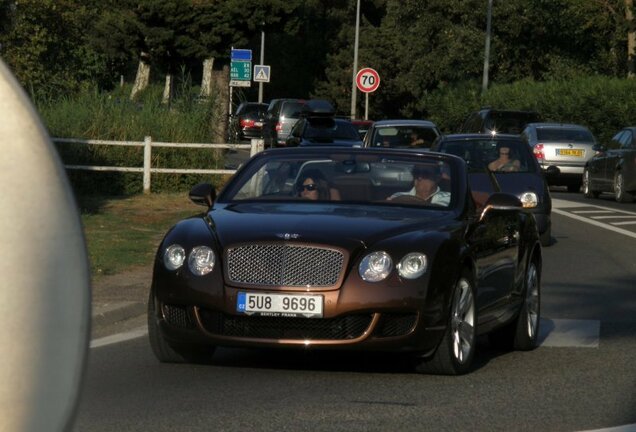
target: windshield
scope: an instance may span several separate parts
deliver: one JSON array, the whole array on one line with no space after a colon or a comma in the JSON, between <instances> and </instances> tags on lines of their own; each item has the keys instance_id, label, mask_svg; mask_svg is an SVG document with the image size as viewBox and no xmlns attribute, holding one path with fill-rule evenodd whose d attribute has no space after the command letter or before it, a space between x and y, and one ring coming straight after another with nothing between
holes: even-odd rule
<instances>
[{"instance_id":1,"label":"windshield","mask_svg":"<svg viewBox=\"0 0 636 432\"><path fill-rule=\"evenodd\" d=\"M487 129L500 133L509 134L518 134L522 132L526 124L540 120L537 114L533 113L515 112L502 112L492 111L486 125Z\"/></svg>"},{"instance_id":2,"label":"windshield","mask_svg":"<svg viewBox=\"0 0 636 432\"><path fill-rule=\"evenodd\" d=\"M458 140L444 141L440 148L440 152L449 153L460 157L467 162L468 170L472 172L483 171L488 169L505 173L520 172L534 172L536 169L536 164L531 153L528 145L524 142L520 140L516 140L471 139L469 140Z\"/></svg>"},{"instance_id":3,"label":"windshield","mask_svg":"<svg viewBox=\"0 0 636 432\"><path fill-rule=\"evenodd\" d=\"M283 104L280 116L288 118L299 118L304 103L300 102L287 102Z\"/></svg>"},{"instance_id":4,"label":"windshield","mask_svg":"<svg viewBox=\"0 0 636 432\"><path fill-rule=\"evenodd\" d=\"M304 137L308 139L323 140L359 140L359 136L357 131L351 123L347 121L335 121L331 118L323 119L317 118L308 121L304 133Z\"/></svg>"},{"instance_id":5,"label":"windshield","mask_svg":"<svg viewBox=\"0 0 636 432\"><path fill-rule=\"evenodd\" d=\"M596 142L591 132L585 129L563 128L547 128L543 127L537 129L537 139L540 141L567 142Z\"/></svg>"},{"instance_id":6,"label":"windshield","mask_svg":"<svg viewBox=\"0 0 636 432\"><path fill-rule=\"evenodd\" d=\"M265 158L251 164L220 198L221 202L233 202L249 200L273 200L310 202L315 201L352 202L376 205L410 205L448 208L452 203L453 179L451 165L438 159L419 158L415 159L403 158L387 159L380 156L356 155L338 153L333 155L290 156Z\"/></svg>"},{"instance_id":7,"label":"windshield","mask_svg":"<svg viewBox=\"0 0 636 432\"><path fill-rule=\"evenodd\" d=\"M437 138L438 134L436 129L432 127L412 126L383 126L375 129L374 135L371 141L371 147L414 148L430 148L433 142Z\"/></svg>"}]
</instances>

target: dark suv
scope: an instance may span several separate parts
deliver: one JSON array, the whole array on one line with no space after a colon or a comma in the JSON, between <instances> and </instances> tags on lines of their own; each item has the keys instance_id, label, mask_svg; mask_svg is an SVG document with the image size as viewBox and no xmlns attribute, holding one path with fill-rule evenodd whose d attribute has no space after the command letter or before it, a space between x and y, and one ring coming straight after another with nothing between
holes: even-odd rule
<instances>
[{"instance_id":1,"label":"dark suv","mask_svg":"<svg viewBox=\"0 0 636 432\"><path fill-rule=\"evenodd\" d=\"M482 108L482 109L469 115L460 128L459 133L491 133L520 134L528 123L543 121L537 112L531 111L525 111L503 110L488 108Z\"/></svg>"},{"instance_id":2,"label":"dark suv","mask_svg":"<svg viewBox=\"0 0 636 432\"><path fill-rule=\"evenodd\" d=\"M267 112L264 126L263 127L263 134L264 144L266 148L278 146L285 146L287 138L297 120L300 118L302 109L306 101L301 99L273 99L270 103Z\"/></svg>"}]
</instances>

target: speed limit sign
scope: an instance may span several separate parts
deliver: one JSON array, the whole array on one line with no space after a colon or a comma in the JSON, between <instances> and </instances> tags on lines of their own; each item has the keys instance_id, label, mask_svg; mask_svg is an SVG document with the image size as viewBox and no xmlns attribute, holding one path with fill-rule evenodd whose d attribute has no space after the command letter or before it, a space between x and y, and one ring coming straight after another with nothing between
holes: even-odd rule
<instances>
[{"instance_id":1,"label":"speed limit sign","mask_svg":"<svg viewBox=\"0 0 636 432\"><path fill-rule=\"evenodd\" d=\"M358 89L362 92L367 93L374 92L379 86L380 82L380 78L378 72L371 68L363 68L357 73L356 78L356 84Z\"/></svg>"}]
</instances>

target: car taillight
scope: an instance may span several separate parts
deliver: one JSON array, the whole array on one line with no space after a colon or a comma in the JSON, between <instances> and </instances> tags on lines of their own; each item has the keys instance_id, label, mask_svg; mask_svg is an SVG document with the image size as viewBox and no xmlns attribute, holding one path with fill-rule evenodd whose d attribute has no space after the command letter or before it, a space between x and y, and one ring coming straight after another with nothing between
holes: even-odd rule
<instances>
[{"instance_id":1,"label":"car taillight","mask_svg":"<svg viewBox=\"0 0 636 432\"><path fill-rule=\"evenodd\" d=\"M240 126L243 127L253 127L254 125L254 120L246 119L241 119L240 122Z\"/></svg>"},{"instance_id":2,"label":"car taillight","mask_svg":"<svg viewBox=\"0 0 636 432\"><path fill-rule=\"evenodd\" d=\"M537 160L543 160L545 159L545 155L543 149L544 149L544 145L542 144L536 144L533 149L533 152Z\"/></svg>"},{"instance_id":3,"label":"car taillight","mask_svg":"<svg viewBox=\"0 0 636 432\"><path fill-rule=\"evenodd\" d=\"M282 124L281 122L277 122L276 126L275 127L276 132L278 132L282 131Z\"/></svg>"}]
</instances>

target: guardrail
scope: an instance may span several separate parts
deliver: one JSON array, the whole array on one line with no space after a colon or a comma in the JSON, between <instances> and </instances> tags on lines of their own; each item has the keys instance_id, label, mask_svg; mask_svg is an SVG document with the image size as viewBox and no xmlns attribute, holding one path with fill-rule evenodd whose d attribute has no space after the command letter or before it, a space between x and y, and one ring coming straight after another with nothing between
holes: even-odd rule
<instances>
[{"instance_id":1,"label":"guardrail","mask_svg":"<svg viewBox=\"0 0 636 432\"><path fill-rule=\"evenodd\" d=\"M65 169L96 171L105 171L136 172L143 173L143 189L144 193L150 192L151 186L151 173L157 173L201 174L233 174L237 170L227 169L183 169L161 168L151 168L152 147L194 148L225 149L250 149L250 157L264 149L264 143L262 139L252 139L250 144L230 144L224 143L218 144L196 143L175 143L153 142L151 136L146 136L143 141L118 141L96 140L87 140L63 138L52 138L52 141L59 143L70 143L92 145L111 145L144 147L144 160L143 167L89 166L91 165L65 165Z\"/></svg>"}]
</instances>

